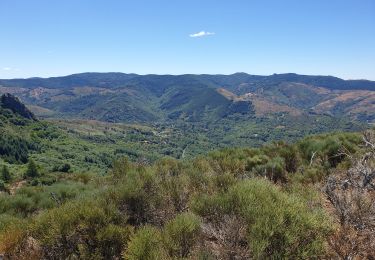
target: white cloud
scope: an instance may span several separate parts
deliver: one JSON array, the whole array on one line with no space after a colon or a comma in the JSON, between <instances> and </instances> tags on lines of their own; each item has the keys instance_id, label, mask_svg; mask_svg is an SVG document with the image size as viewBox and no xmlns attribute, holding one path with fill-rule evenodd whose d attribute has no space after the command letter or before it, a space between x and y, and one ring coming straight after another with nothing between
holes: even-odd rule
<instances>
[{"instance_id":1,"label":"white cloud","mask_svg":"<svg viewBox=\"0 0 375 260\"><path fill-rule=\"evenodd\" d=\"M213 32L200 31L200 32L188 35L193 38L199 37L202 37L216 34Z\"/></svg>"},{"instance_id":2,"label":"white cloud","mask_svg":"<svg viewBox=\"0 0 375 260\"><path fill-rule=\"evenodd\" d=\"M2 69L6 71L9 71L13 69L9 67L8 67L3 67Z\"/></svg>"}]
</instances>

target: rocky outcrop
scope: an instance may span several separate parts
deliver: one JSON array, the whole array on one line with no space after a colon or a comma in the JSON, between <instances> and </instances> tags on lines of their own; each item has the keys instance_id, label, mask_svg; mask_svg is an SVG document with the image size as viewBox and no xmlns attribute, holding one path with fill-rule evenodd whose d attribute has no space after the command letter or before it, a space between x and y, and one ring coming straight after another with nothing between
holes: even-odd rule
<instances>
[{"instance_id":1,"label":"rocky outcrop","mask_svg":"<svg viewBox=\"0 0 375 260\"><path fill-rule=\"evenodd\" d=\"M37 121L37 119L33 113L16 97L10 94L3 94L0 98L0 107L4 109L8 109L12 111L12 112L21 116L28 119Z\"/></svg>"}]
</instances>

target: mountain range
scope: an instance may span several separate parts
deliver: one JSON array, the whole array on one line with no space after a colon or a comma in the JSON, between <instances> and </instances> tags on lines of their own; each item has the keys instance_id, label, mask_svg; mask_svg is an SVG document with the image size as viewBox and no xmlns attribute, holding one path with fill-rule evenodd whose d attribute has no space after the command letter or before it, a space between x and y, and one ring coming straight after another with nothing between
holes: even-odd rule
<instances>
[{"instance_id":1,"label":"mountain range","mask_svg":"<svg viewBox=\"0 0 375 260\"><path fill-rule=\"evenodd\" d=\"M146 123L173 122L177 120L193 122L210 122L219 120L223 118L235 118L243 119L268 117L276 114L291 117L304 117L312 115L322 115L364 122L375 123L375 82L366 80L344 80L330 76L312 76L293 74L275 74L268 76L260 76L243 73L237 73L230 75L144 75L117 73L82 73L61 77L0 80L0 94L10 93L18 97L39 117L49 117L89 119L110 122L139 122Z\"/></svg>"}]
</instances>

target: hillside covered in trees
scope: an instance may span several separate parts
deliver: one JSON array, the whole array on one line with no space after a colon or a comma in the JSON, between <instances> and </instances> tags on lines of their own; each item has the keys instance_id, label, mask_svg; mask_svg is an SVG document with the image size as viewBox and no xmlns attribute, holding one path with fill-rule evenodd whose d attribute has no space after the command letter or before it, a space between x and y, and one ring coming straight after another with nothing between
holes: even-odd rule
<instances>
[{"instance_id":1,"label":"hillside covered in trees","mask_svg":"<svg viewBox=\"0 0 375 260\"><path fill-rule=\"evenodd\" d=\"M374 218L375 210L373 202L375 191L375 138L372 129L362 133L334 133L311 136L293 142L275 141L258 147L226 148L183 159L161 156L152 161L119 153L104 164L98 159L101 153L95 151L106 144L109 140L94 136L95 142L78 135L82 128L76 128L76 134L54 123L28 119L8 109L2 108L2 135L9 149L2 149L0 174L0 252L7 259L190 259L339 258L367 258L374 255ZM104 129L109 137L124 126L112 125L113 129ZM138 128L131 126L120 131L132 131ZM137 137L145 129L132 134ZM81 157L92 156L92 161ZM23 157L18 154L24 150Z\"/></svg>"},{"instance_id":2,"label":"hillside covered in trees","mask_svg":"<svg viewBox=\"0 0 375 260\"><path fill-rule=\"evenodd\" d=\"M0 80L0 94L11 93L21 98L37 115L50 118L64 118L87 119L119 123L175 123L179 121L194 123L211 123L224 118L237 118L237 121L254 121L254 118L261 118L276 114L295 117L309 117L313 115L327 115L365 122L375 122L374 114L370 112L375 109L375 82L366 80L345 80L330 76L313 76L293 74L275 74L268 76L251 75L244 73L237 73L229 75L196 75L192 74L178 75L144 75L117 73L80 73L61 77Z\"/></svg>"}]
</instances>

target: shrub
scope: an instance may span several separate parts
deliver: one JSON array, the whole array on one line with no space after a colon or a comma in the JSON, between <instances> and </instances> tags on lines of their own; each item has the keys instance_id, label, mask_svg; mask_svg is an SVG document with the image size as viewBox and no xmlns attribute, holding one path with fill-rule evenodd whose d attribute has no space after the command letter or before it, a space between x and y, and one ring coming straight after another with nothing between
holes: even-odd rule
<instances>
[{"instance_id":1,"label":"shrub","mask_svg":"<svg viewBox=\"0 0 375 260\"><path fill-rule=\"evenodd\" d=\"M70 171L71 167L72 166L68 163L65 163L59 166L55 166L53 167L53 171L65 172L66 173Z\"/></svg>"},{"instance_id":2,"label":"shrub","mask_svg":"<svg viewBox=\"0 0 375 260\"><path fill-rule=\"evenodd\" d=\"M124 259L133 260L146 260L163 259L167 259L167 255L163 248L161 232L159 230L153 227L149 226L144 226L137 231L131 238L130 242L129 242L126 250L123 255Z\"/></svg>"},{"instance_id":3,"label":"shrub","mask_svg":"<svg viewBox=\"0 0 375 260\"><path fill-rule=\"evenodd\" d=\"M39 176L39 172L35 163L31 158L29 161L25 175L25 177L32 178L38 177Z\"/></svg>"},{"instance_id":4,"label":"shrub","mask_svg":"<svg viewBox=\"0 0 375 260\"><path fill-rule=\"evenodd\" d=\"M64 259L72 257L75 255L82 255L83 258L91 258L98 255L97 248L101 246L108 249L106 245L113 242L113 244L118 246L118 235L125 235L125 230L120 230L114 231L112 228L112 234L108 234L111 230L107 230L107 234L103 233L108 225L119 223L120 217L116 209L111 205L97 199L90 200L86 199L67 203L58 208L53 209L46 212L36 219L35 224L31 227L30 234L39 241L44 250L45 257L55 259L63 258ZM98 253L102 254L119 253L118 250L110 250ZM105 239L112 237L114 241L105 242ZM108 258L117 257L113 255Z\"/></svg>"},{"instance_id":5,"label":"shrub","mask_svg":"<svg viewBox=\"0 0 375 260\"><path fill-rule=\"evenodd\" d=\"M270 160L265 164L259 165L255 167L254 167L253 171L256 175L261 176L267 177L268 179L273 181L276 182L280 181L282 182L286 182L287 178L287 173L285 169L285 162L283 158L279 157L274 157L274 158Z\"/></svg>"},{"instance_id":6,"label":"shrub","mask_svg":"<svg viewBox=\"0 0 375 260\"><path fill-rule=\"evenodd\" d=\"M98 241L98 248L95 250L105 259L110 259L114 256L121 256L122 251L126 246L133 232L133 228L130 226L123 227L118 225L110 224L102 229L98 231L96 237Z\"/></svg>"},{"instance_id":7,"label":"shrub","mask_svg":"<svg viewBox=\"0 0 375 260\"><path fill-rule=\"evenodd\" d=\"M127 157L123 157L119 159L115 161L114 162L112 168L112 172L114 176L114 177L119 178L124 176L129 172L131 168L131 164Z\"/></svg>"},{"instance_id":8,"label":"shrub","mask_svg":"<svg viewBox=\"0 0 375 260\"><path fill-rule=\"evenodd\" d=\"M319 166L308 167L304 169L303 170L302 168L300 172L294 174L292 178L293 180L303 184L316 183L321 181L326 177L328 173L327 169L323 167L318 165Z\"/></svg>"},{"instance_id":9,"label":"shrub","mask_svg":"<svg viewBox=\"0 0 375 260\"><path fill-rule=\"evenodd\" d=\"M234 175L234 176L238 176L242 175L245 171L246 166L244 160L245 156L246 155L241 153L241 150L227 149L223 149L225 150L210 153L211 163L212 166L216 173L220 174L225 173L230 173Z\"/></svg>"},{"instance_id":10,"label":"shrub","mask_svg":"<svg viewBox=\"0 0 375 260\"><path fill-rule=\"evenodd\" d=\"M2 168L0 176L3 181L5 182L9 182L11 179L11 175L9 170L7 166L4 165Z\"/></svg>"},{"instance_id":11,"label":"shrub","mask_svg":"<svg viewBox=\"0 0 375 260\"><path fill-rule=\"evenodd\" d=\"M229 196L238 203L239 214L243 216L249 225L248 231L250 248L256 258L270 257L271 258L296 258L315 257L322 253L324 240L330 229L329 225L324 214L310 210L304 202L293 196L279 191L277 187L273 186L268 182L259 180L251 180L238 184L229 192Z\"/></svg>"},{"instance_id":12,"label":"shrub","mask_svg":"<svg viewBox=\"0 0 375 260\"><path fill-rule=\"evenodd\" d=\"M0 180L0 191L5 191L6 189L5 182L2 180Z\"/></svg>"},{"instance_id":13,"label":"shrub","mask_svg":"<svg viewBox=\"0 0 375 260\"><path fill-rule=\"evenodd\" d=\"M25 256L24 258L19 257L24 253L22 242L26 239L26 234L25 230L27 226L26 224L13 218L9 219L4 219L3 216L0 220L0 222L6 221L7 226L1 230L0 237L0 252L5 253L5 259L32 259L34 258L29 258ZM29 257L34 253L29 251L28 251Z\"/></svg>"},{"instance_id":14,"label":"shrub","mask_svg":"<svg viewBox=\"0 0 375 260\"><path fill-rule=\"evenodd\" d=\"M200 228L200 221L198 217L193 214L189 213L184 213L179 215L174 219L167 224L164 230L163 235L163 239L167 250L170 256L181 258L187 257L191 251L191 250L199 238Z\"/></svg>"},{"instance_id":15,"label":"shrub","mask_svg":"<svg viewBox=\"0 0 375 260\"><path fill-rule=\"evenodd\" d=\"M297 144L300 150L303 158L311 164L313 160L319 158L321 165L328 164L329 167L336 167L345 157L344 153L340 152L343 151L346 153L354 153L357 149L357 145L362 141L359 135L351 133L346 133L342 134L334 134L319 136L314 136L306 138Z\"/></svg>"},{"instance_id":16,"label":"shrub","mask_svg":"<svg viewBox=\"0 0 375 260\"><path fill-rule=\"evenodd\" d=\"M156 166L158 174L162 176L178 176L182 171L182 165L178 160L170 158L165 158L163 159L162 159L156 163Z\"/></svg>"},{"instance_id":17,"label":"shrub","mask_svg":"<svg viewBox=\"0 0 375 260\"><path fill-rule=\"evenodd\" d=\"M295 145L290 145L282 144L281 148L277 151L284 160L285 164L285 170L290 173L292 173L296 172L298 167L300 158L299 155L298 150Z\"/></svg>"},{"instance_id":18,"label":"shrub","mask_svg":"<svg viewBox=\"0 0 375 260\"><path fill-rule=\"evenodd\" d=\"M235 206L230 199L226 192L222 193L216 194L212 196L205 194L200 194L195 196L191 201L190 205L192 209L195 213L212 221L217 222L221 221L222 216L229 213L234 211Z\"/></svg>"},{"instance_id":19,"label":"shrub","mask_svg":"<svg viewBox=\"0 0 375 260\"><path fill-rule=\"evenodd\" d=\"M180 176L175 176L163 177L164 179L160 183L160 188L158 192L162 197L162 199L166 200L169 205L168 209L171 209L171 214L182 212L186 210L186 206L190 198L189 181L188 177L185 174ZM170 217L173 218L173 215Z\"/></svg>"},{"instance_id":20,"label":"shrub","mask_svg":"<svg viewBox=\"0 0 375 260\"><path fill-rule=\"evenodd\" d=\"M250 171L255 167L259 165L265 164L266 162L270 160L268 156L261 154L263 155L254 155L254 156L247 159L246 166L246 170L249 171Z\"/></svg>"},{"instance_id":21,"label":"shrub","mask_svg":"<svg viewBox=\"0 0 375 260\"><path fill-rule=\"evenodd\" d=\"M230 188L228 192L209 196L203 196L197 197L192 205L193 210L210 221L214 215L219 221L223 215L235 215L244 219L247 226L248 245L254 258L271 258L275 259L286 258L302 258L317 257L324 252L324 240L331 231L331 227L326 215L319 211L308 207L307 202L293 195L280 191L278 187L272 185L269 181L256 179L251 179L239 183Z\"/></svg>"},{"instance_id":22,"label":"shrub","mask_svg":"<svg viewBox=\"0 0 375 260\"><path fill-rule=\"evenodd\" d=\"M155 182L152 175L146 174L141 174L135 171L130 171L125 178L121 179L116 188L112 196L111 200L116 200L116 203L120 205L127 212L128 216L128 223L132 225L137 226L148 223L152 220L152 216L154 212L154 203L158 198L156 191Z\"/></svg>"},{"instance_id":23,"label":"shrub","mask_svg":"<svg viewBox=\"0 0 375 260\"><path fill-rule=\"evenodd\" d=\"M217 175L213 177L213 182L216 189L222 191L227 191L236 181L235 177L232 174L226 173L218 175Z\"/></svg>"},{"instance_id":24,"label":"shrub","mask_svg":"<svg viewBox=\"0 0 375 260\"><path fill-rule=\"evenodd\" d=\"M56 176L51 175L49 174L50 175L45 175L39 178L38 177L38 182L42 184L42 185L46 185L48 186L54 184L57 180Z\"/></svg>"},{"instance_id":25,"label":"shrub","mask_svg":"<svg viewBox=\"0 0 375 260\"><path fill-rule=\"evenodd\" d=\"M32 187L25 187L18 190L18 192L14 195L0 196L0 213L6 213L14 215L23 217L27 217L39 210L53 207L53 202L51 199L50 194L42 192L40 189Z\"/></svg>"}]
</instances>

